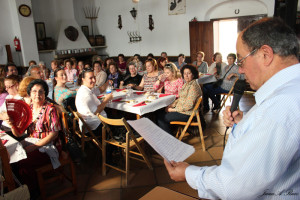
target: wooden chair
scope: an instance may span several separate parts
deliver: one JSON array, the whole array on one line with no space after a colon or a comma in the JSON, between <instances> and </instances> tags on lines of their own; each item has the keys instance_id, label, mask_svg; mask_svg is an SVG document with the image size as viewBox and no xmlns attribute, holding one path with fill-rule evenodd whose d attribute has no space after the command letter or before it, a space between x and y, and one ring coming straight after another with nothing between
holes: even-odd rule
<instances>
[{"instance_id":1,"label":"wooden chair","mask_svg":"<svg viewBox=\"0 0 300 200\"><path fill-rule=\"evenodd\" d=\"M0 155L2 163L2 170L4 174L4 177L3 186L8 188L8 191L11 191L15 189L16 187L13 177L13 176L9 161L9 156L6 148L2 143L1 138L0 141ZM0 178L2 178L1 176Z\"/></svg>"},{"instance_id":2,"label":"wooden chair","mask_svg":"<svg viewBox=\"0 0 300 200\"><path fill-rule=\"evenodd\" d=\"M222 97L220 103L220 107L217 111L217 113L219 113L225 105L226 102L229 97L233 96L233 91L236 81L237 83L238 78L237 78L234 83L229 92L227 93L223 93L219 94L223 96Z\"/></svg>"},{"instance_id":3,"label":"wooden chair","mask_svg":"<svg viewBox=\"0 0 300 200\"><path fill-rule=\"evenodd\" d=\"M201 123L199 112L199 107L201 103L202 99L202 97L200 97L197 101L194 108L192 113L190 117L187 122L175 121L170 122L170 124L175 125L179 125L178 130L176 136L179 140L182 140L186 133L189 126L197 126L199 130L200 139L202 144L202 147L203 151L206 151L204 140L204 138ZM196 120L197 121L193 122L195 116L196 116ZM182 127L182 126L184 126L183 130Z\"/></svg>"},{"instance_id":4,"label":"wooden chair","mask_svg":"<svg viewBox=\"0 0 300 200\"><path fill-rule=\"evenodd\" d=\"M63 151L60 155L60 159L59 160L61 164L62 165L58 168L54 170L52 164L49 164L37 169L36 171L38 179L38 182L40 190L41 196L43 200L48 199L57 199L57 198L66 194L70 192L72 192L76 193L77 191L77 181L76 177L74 164L69 155L64 152ZM71 185L52 195L48 197L47 198L46 191L46 185L50 183L52 183L58 180L63 180L63 178L64 178L71 182ZM64 112L62 112L62 124L64 128L64 129L68 127L67 120L67 114ZM70 175L64 172L64 167L67 167L65 166L69 166L70 171ZM50 172L52 176L50 178L44 175L50 174Z\"/></svg>"},{"instance_id":5,"label":"wooden chair","mask_svg":"<svg viewBox=\"0 0 300 200\"><path fill-rule=\"evenodd\" d=\"M124 118L120 119L109 119L104 117L99 114L98 115L103 124L102 131L102 173L104 177L106 174L106 167L109 167L124 173L126 174L126 185L127 187L130 168L130 164L129 159L130 158L146 163L148 167L152 170L153 169L151 164L143 149L141 148L140 143L145 140L142 137L136 138L133 133L130 127ZM125 157L126 161L125 166L125 170L106 163L106 143L122 148L125 152ZM126 136L126 142L122 143L119 142L113 139L112 133L109 127L109 125L114 126L123 126L127 129ZM139 151L133 151L132 149L136 147ZM107 137L107 133L109 133L109 137ZM135 156L131 156L130 154L136 155Z\"/></svg>"},{"instance_id":6,"label":"wooden chair","mask_svg":"<svg viewBox=\"0 0 300 200\"><path fill-rule=\"evenodd\" d=\"M69 108L74 115L73 124L73 131L81 140L81 146L82 152L84 152L85 144L85 142L90 141L92 141L101 151L102 149L101 144L99 140L97 139L101 137L101 136L96 137L92 130L90 128L84 120L81 115L81 114L72 110L70 106ZM79 120L83 123L82 132L79 127ZM85 132L85 130L87 130L90 136L87 136Z\"/></svg>"}]
</instances>

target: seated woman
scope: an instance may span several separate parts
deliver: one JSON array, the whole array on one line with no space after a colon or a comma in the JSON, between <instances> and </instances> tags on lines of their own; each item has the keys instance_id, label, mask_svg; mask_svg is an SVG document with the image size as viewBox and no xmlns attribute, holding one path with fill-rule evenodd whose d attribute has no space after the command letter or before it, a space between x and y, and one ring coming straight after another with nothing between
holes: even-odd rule
<instances>
[{"instance_id":1,"label":"seated woman","mask_svg":"<svg viewBox=\"0 0 300 200\"><path fill-rule=\"evenodd\" d=\"M19 76L15 75L9 75L9 76L5 78L4 83L6 90L8 93L8 94L5 99L5 100L10 99L23 99L19 94L18 92L20 80ZM11 130L11 126L7 123L6 118L7 120L7 115L5 114L7 110L6 108L6 104L5 102L1 105L0 110L0 120L4 120L1 126L1 129L6 132L10 132Z\"/></svg>"},{"instance_id":2,"label":"seated woman","mask_svg":"<svg viewBox=\"0 0 300 200\"><path fill-rule=\"evenodd\" d=\"M51 164L50 158L47 153L39 151L39 149L47 145L56 152L61 149L60 142L58 139L58 135L61 128L59 117L56 110L55 106L47 101L46 98L48 94L48 86L46 82L40 79L37 79L30 82L27 89L27 93L30 97L32 101L30 106L32 113L32 122L27 129L27 135L32 138L37 138L34 143L24 147L27 154L27 159L22 160L17 163L17 166L21 180L20 181L28 186L30 191L35 191L38 187L36 174L35 170L47 164ZM9 118L7 122L11 124L13 134L17 137L21 136L25 133L20 133L14 128Z\"/></svg>"},{"instance_id":3,"label":"seated woman","mask_svg":"<svg viewBox=\"0 0 300 200\"><path fill-rule=\"evenodd\" d=\"M63 68L59 68L55 70L54 75L53 84L54 88L53 95L53 99L57 104L62 105L64 99L66 99L70 97L75 97L77 92L73 90L70 90L66 85L67 80L67 76L65 71Z\"/></svg>"},{"instance_id":4,"label":"seated woman","mask_svg":"<svg viewBox=\"0 0 300 200\"><path fill-rule=\"evenodd\" d=\"M175 64L173 63L169 63L165 65L164 70L164 74L161 74L158 78L158 79L154 85L154 89L157 90L158 90L162 82L164 84L164 88L165 94L169 94L176 95L177 98L178 96L180 91L184 83L182 78L181 78L177 72L177 68Z\"/></svg>"},{"instance_id":5,"label":"seated woman","mask_svg":"<svg viewBox=\"0 0 300 200\"><path fill-rule=\"evenodd\" d=\"M204 74L206 74L208 71L208 66L207 62L204 61L204 56L205 56L204 52L200 51L198 51L197 53L196 62L195 60L192 64L196 66L197 66L198 71Z\"/></svg>"},{"instance_id":6,"label":"seated woman","mask_svg":"<svg viewBox=\"0 0 300 200\"><path fill-rule=\"evenodd\" d=\"M116 64L117 63L111 62L109 65L109 70L110 74L109 72L108 78L110 85L111 85L115 88L119 88L120 82L121 80L122 82L123 78Z\"/></svg>"},{"instance_id":7,"label":"seated woman","mask_svg":"<svg viewBox=\"0 0 300 200\"><path fill-rule=\"evenodd\" d=\"M120 54L119 53L118 58L117 66L123 76L124 75L126 74L126 63L124 54Z\"/></svg>"},{"instance_id":8,"label":"seated woman","mask_svg":"<svg viewBox=\"0 0 300 200\"><path fill-rule=\"evenodd\" d=\"M128 66L130 74L131 75L127 75L124 79L124 80L120 82L120 88L123 88L125 86L135 87L140 84L140 83L142 79L142 75L141 77L138 73L137 75L137 63L133 61L129 63Z\"/></svg>"},{"instance_id":9,"label":"seated woman","mask_svg":"<svg viewBox=\"0 0 300 200\"><path fill-rule=\"evenodd\" d=\"M96 80L96 86L101 86L106 82L107 76L106 72L102 70L102 61L96 61L93 63L93 67Z\"/></svg>"},{"instance_id":10,"label":"seated woman","mask_svg":"<svg viewBox=\"0 0 300 200\"><path fill-rule=\"evenodd\" d=\"M106 105L113 97L111 93L105 96L104 100L100 101L97 97L100 93L104 92L106 88L108 83L104 84L101 88L95 87L96 80L95 79L94 73L92 69L86 69L79 75L78 84L81 86L77 92L75 103L78 113L80 113L87 124L95 134L99 135L101 132L101 122L96 115L100 113L102 115L106 117L107 116L104 110ZM82 122L80 120L79 124L82 131Z\"/></svg>"},{"instance_id":11,"label":"seated woman","mask_svg":"<svg viewBox=\"0 0 300 200\"><path fill-rule=\"evenodd\" d=\"M65 66L65 70L67 77L67 81L71 81L69 82L75 81L73 80L77 78L77 70L72 68L73 64L73 62L71 60L67 59L64 62Z\"/></svg>"},{"instance_id":12,"label":"seated woman","mask_svg":"<svg viewBox=\"0 0 300 200\"><path fill-rule=\"evenodd\" d=\"M209 68L208 69L208 73L211 74L215 75L218 80L219 78L221 73L222 74L224 71L224 69L226 65L227 64L222 61L222 54L218 52L216 52L213 56L213 62Z\"/></svg>"},{"instance_id":13,"label":"seated woman","mask_svg":"<svg viewBox=\"0 0 300 200\"><path fill-rule=\"evenodd\" d=\"M164 68L167 63L167 59L163 57L161 57L157 59L158 69L160 70L164 70Z\"/></svg>"},{"instance_id":14,"label":"seated woman","mask_svg":"<svg viewBox=\"0 0 300 200\"><path fill-rule=\"evenodd\" d=\"M158 76L162 74L164 72L162 71L158 71L158 66L155 59L150 58L145 61L146 69L147 73L145 74L144 75L141 82L139 86L134 87L134 89L139 90L143 90L147 92L152 92L157 91L154 89L154 85L158 79ZM161 89L162 85L158 88Z\"/></svg>"},{"instance_id":15,"label":"seated woman","mask_svg":"<svg viewBox=\"0 0 300 200\"><path fill-rule=\"evenodd\" d=\"M207 112L208 110L209 112L209 105L208 98L211 98L212 102L213 102L214 106L211 110L216 110L220 108L220 100L215 96L218 94L224 93L228 93L229 91L232 87L234 83L237 78L242 79L240 78L244 79L242 75L238 73L238 66L235 64L236 56L234 53L230 53L227 57L228 64L229 65L225 66L223 74L220 74L220 76L223 80L221 85L217 86L212 83L203 85L203 111Z\"/></svg>"},{"instance_id":16,"label":"seated woman","mask_svg":"<svg viewBox=\"0 0 300 200\"><path fill-rule=\"evenodd\" d=\"M167 132L173 134L171 131L170 124L171 121L187 121L192 113L194 107L198 99L202 94L201 88L197 82L199 75L197 70L194 66L186 64L181 69L181 74L185 81L185 83L182 88L179 92L179 98L172 103L172 104L165 108L165 111L158 112L157 118L158 126Z\"/></svg>"}]
</instances>

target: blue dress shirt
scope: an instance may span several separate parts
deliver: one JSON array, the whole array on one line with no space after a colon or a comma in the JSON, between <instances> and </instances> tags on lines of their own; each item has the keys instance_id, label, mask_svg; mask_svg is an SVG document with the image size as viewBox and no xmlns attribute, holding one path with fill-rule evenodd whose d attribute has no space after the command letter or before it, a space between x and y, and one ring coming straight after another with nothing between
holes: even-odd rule
<instances>
[{"instance_id":1,"label":"blue dress shirt","mask_svg":"<svg viewBox=\"0 0 300 200\"><path fill-rule=\"evenodd\" d=\"M273 76L259 88L255 95L256 104L252 108L232 130L227 143L220 166L203 167L189 166L185 172L187 182L193 188L198 190L199 197L211 199L284 199L300 199L300 153L299 149L300 145L300 63L284 69L280 71Z\"/></svg>"}]
</instances>

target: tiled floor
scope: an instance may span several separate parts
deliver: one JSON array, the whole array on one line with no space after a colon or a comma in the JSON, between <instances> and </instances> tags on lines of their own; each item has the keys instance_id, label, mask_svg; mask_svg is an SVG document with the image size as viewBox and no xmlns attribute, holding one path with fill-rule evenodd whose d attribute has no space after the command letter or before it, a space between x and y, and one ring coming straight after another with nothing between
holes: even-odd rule
<instances>
[{"instance_id":1,"label":"tiled floor","mask_svg":"<svg viewBox=\"0 0 300 200\"><path fill-rule=\"evenodd\" d=\"M159 185L194 197L198 197L197 191L190 188L186 182L179 182L177 183L171 180L163 164L163 161L159 155L153 153L151 156L151 161L155 169L150 170L144 165L131 160L131 165L132 173L129 179L129 183L127 187L125 185L125 175L111 168L105 177L101 175L101 159L100 152L93 145L89 145L86 150L86 156L84 160L81 164L76 166L76 170L78 185L78 191L76 195L72 194L69 194L59 199L64 200L70 199L105 200L133 200L138 199L155 187ZM204 166L219 165L221 162L223 151L223 136L225 131L225 127L222 123L222 114L217 115L210 112L204 115L208 126L207 127L204 134L208 136L205 140L207 151L202 151L201 145L198 137L190 138L186 138L184 141L194 146L197 151L185 161L198 166ZM240 109L243 111L247 111L254 105L254 99L252 95L244 95L240 102ZM58 183L57 187L62 187L62 185ZM228 106L231 102L227 102Z\"/></svg>"}]
</instances>

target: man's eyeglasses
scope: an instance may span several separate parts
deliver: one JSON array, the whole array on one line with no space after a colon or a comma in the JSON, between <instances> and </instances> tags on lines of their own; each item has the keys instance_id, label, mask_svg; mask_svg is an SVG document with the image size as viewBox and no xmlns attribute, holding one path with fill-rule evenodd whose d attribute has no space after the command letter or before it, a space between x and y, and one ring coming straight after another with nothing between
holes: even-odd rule
<instances>
[{"instance_id":1,"label":"man's eyeglasses","mask_svg":"<svg viewBox=\"0 0 300 200\"><path fill-rule=\"evenodd\" d=\"M243 63L247 57L248 57L257 51L259 49L255 49L252 51L244 57L236 62L236 64L240 67L242 67Z\"/></svg>"}]
</instances>

